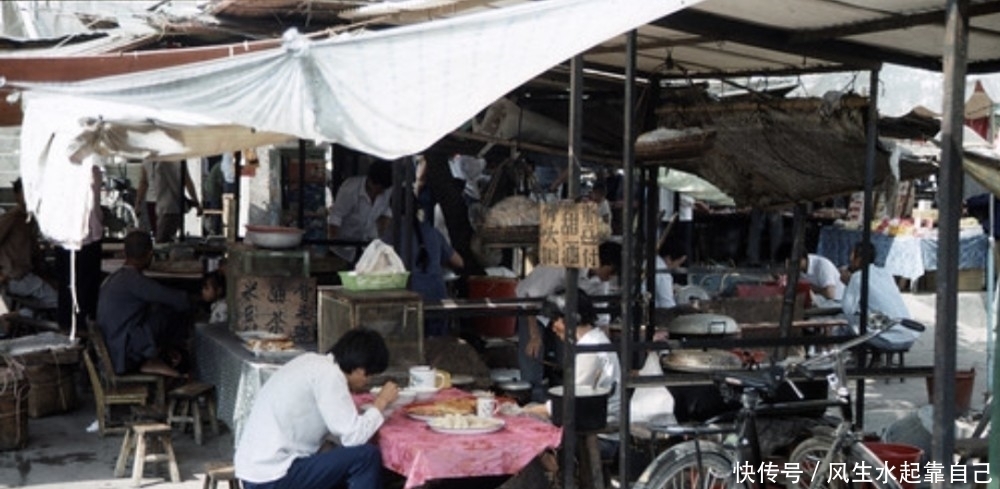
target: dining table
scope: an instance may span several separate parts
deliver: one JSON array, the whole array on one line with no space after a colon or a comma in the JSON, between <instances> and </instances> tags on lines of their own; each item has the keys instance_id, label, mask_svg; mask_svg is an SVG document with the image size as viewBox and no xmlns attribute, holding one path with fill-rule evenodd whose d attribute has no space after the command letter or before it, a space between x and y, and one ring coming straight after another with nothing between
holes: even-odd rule
<instances>
[{"instance_id":1,"label":"dining table","mask_svg":"<svg viewBox=\"0 0 1000 489\"><path fill-rule=\"evenodd\" d=\"M504 422L502 428L494 432L473 434L457 433L453 430L444 433L433 430L426 420L410 417L404 407L395 410L388 415L376 438L382 456L383 466L405 477L404 489L420 487L434 480L510 475L517 474L547 449L557 448L561 442L563 430L547 421L528 415L497 415ZM429 402L473 395L468 392L454 388L439 390L432 399L418 402ZM372 400L371 394L355 395L355 402L360 407Z\"/></svg>"}]
</instances>

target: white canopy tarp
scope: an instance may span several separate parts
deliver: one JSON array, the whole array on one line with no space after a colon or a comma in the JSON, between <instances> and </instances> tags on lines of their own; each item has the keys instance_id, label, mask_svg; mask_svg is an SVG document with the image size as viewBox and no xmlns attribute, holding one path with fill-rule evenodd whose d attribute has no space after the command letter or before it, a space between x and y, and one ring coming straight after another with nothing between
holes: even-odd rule
<instances>
[{"instance_id":1,"label":"white canopy tarp","mask_svg":"<svg viewBox=\"0 0 1000 489\"><path fill-rule=\"evenodd\" d=\"M63 215L79 205L78 195L89 189L89 177L76 179L81 190L45 197L61 202L41 202L41 190L54 177L89 175L89 169L60 172L57 168L79 165L83 158L70 163L68 145L86 130L75 110L54 111L42 101L52 94L131 105L134 111L128 119L184 124L163 110L210 118L215 124L244 126L255 132L281 133L304 139L334 142L384 158L394 158L420 152L462 124L498 98L551 67L607 39L700 2L696 0L549 0L375 32L345 34L314 42L290 30L281 49L165 69L66 84L10 83L32 89L35 93L25 98L21 161L29 210L37 215L43 233L67 247L79 247L85 216L55 216L45 210L58 208ZM151 155L164 152L162 146L186 147L183 137L171 141L149 137ZM119 120L95 111L88 117L115 125ZM230 147L218 150L233 150L245 147L232 140ZM162 131L157 134L169 136L177 132Z\"/></svg>"},{"instance_id":2,"label":"white canopy tarp","mask_svg":"<svg viewBox=\"0 0 1000 489\"><path fill-rule=\"evenodd\" d=\"M676 192L688 194L698 200L712 204L732 206L736 204L733 199L713 184L694 174L674 169L660 168L658 176L658 183L660 187Z\"/></svg>"}]
</instances>

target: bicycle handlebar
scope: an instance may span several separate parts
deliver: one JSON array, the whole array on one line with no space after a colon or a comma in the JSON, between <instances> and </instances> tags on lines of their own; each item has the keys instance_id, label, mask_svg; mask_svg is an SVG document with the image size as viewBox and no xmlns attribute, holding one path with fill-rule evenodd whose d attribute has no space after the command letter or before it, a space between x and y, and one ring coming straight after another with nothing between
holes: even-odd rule
<instances>
[{"instance_id":1,"label":"bicycle handlebar","mask_svg":"<svg viewBox=\"0 0 1000 489\"><path fill-rule=\"evenodd\" d=\"M788 363L783 366L773 365L762 372L722 372L712 375L715 381L738 387L751 388L769 394L773 394L782 382L787 382L801 399L802 395L789 376L792 373L797 373L811 380L815 377L815 373L808 367L835 357L837 362L842 362L841 354L846 351L875 337L897 324L917 332L926 330L924 325L911 319L897 318L891 318L880 313L871 313L869 323L872 327L864 335L859 335L845 342L834 345L830 349L815 356L799 362Z\"/></svg>"}]
</instances>

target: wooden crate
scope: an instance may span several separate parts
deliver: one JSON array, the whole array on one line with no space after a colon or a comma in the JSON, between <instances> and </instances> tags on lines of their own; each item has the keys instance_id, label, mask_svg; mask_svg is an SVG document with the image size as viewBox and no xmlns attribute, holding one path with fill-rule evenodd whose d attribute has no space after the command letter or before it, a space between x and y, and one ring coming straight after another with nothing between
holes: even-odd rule
<instances>
[{"instance_id":1,"label":"wooden crate","mask_svg":"<svg viewBox=\"0 0 1000 489\"><path fill-rule=\"evenodd\" d=\"M38 418L53 414L63 413L76 409L77 405L75 375L75 365L42 364L26 367L26 377L30 386L28 393L27 412L31 418Z\"/></svg>"},{"instance_id":2,"label":"wooden crate","mask_svg":"<svg viewBox=\"0 0 1000 489\"><path fill-rule=\"evenodd\" d=\"M425 363L423 336L423 301L419 294L405 290L348 291L341 287L321 287L318 294L318 352L325 352L348 330L362 326L379 332L384 338L390 350L390 367L407 367Z\"/></svg>"},{"instance_id":3,"label":"wooden crate","mask_svg":"<svg viewBox=\"0 0 1000 489\"><path fill-rule=\"evenodd\" d=\"M75 410L77 405L75 374L79 364L81 346L51 349L24 354L17 357L18 362L24 365L24 378L30 387L27 396L27 405L28 415L34 418Z\"/></svg>"},{"instance_id":4,"label":"wooden crate","mask_svg":"<svg viewBox=\"0 0 1000 489\"><path fill-rule=\"evenodd\" d=\"M0 386L4 387L0 393L0 451L20 449L27 445L28 435L27 394L29 387L19 370L7 367L0 367Z\"/></svg>"}]
</instances>

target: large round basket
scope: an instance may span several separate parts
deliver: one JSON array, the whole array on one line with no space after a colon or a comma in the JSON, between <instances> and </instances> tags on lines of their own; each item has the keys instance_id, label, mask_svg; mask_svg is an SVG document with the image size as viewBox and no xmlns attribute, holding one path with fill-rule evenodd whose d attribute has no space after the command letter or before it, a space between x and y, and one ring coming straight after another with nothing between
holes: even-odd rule
<instances>
[{"instance_id":1,"label":"large round basket","mask_svg":"<svg viewBox=\"0 0 1000 489\"><path fill-rule=\"evenodd\" d=\"M480 237L484 242L492 244L537 244L539 240L539 225L523 225L521 226L491 227L484 227L479 230Z\"/></svg>"},{"instance_id":2,"label":"large round basket","mask_svg":"<svg viewBox=\"0 0 1000 489\"><path fill-rule=\"evenodd\" d=\"M645 162L650 162L691 158L703 155L714 143L716 133L713 129L696 133L670 138L651 138L647 139L641 138L636 142L635 149L636 159Z\"/></svg>"}]
</instances>

